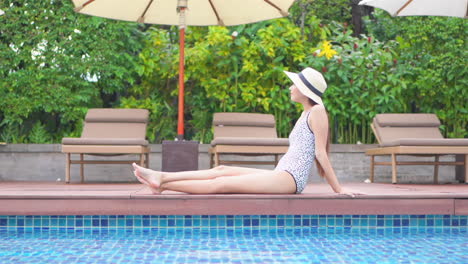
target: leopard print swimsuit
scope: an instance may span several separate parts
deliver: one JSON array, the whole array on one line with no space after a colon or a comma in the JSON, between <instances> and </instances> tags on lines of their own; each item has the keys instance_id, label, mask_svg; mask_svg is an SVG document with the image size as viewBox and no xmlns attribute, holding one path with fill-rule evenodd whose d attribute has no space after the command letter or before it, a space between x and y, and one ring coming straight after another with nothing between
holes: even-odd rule
<instances>
[{"instance_id":1,"label":"leopard print swimsuit","mask_svg":"<svg viewBox=\"0 0 468 264\"><path fill-rule=\"evenodd\" d=\"M280 160L275 169L277 171L286 171L294 178L296 185L296 193L301 193L306 186L309 175L310 175L315 157L315 137L308 123L308 119L311 111L308 111L299 118L289 136L289 148L287 152Z\"/></svg>"}]
</instances>

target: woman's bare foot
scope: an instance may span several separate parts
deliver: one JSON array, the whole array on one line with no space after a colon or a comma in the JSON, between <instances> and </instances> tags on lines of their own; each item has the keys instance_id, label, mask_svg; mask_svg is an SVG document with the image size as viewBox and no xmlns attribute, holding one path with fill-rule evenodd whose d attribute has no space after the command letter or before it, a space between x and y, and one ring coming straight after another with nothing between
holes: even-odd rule
<instances>
[{"instance_id":1,"label":"woman's bare foot","mask_svg":"<svg viewBox=\"0 0 468 264\"><path fill-rule=\"evenodd\" d=\"M161 190L158 188L156 188L156 189L150 186L149 182L146 181L146 179L141 177L137 175L136 171L133 171L133 172L135 176L138 180L139 181L143 184L147 186L148 190L149 188L152 194L161 194Z\"/></svg>"},{"instance_id":2,"label":"woman's bare foot","mask_svg":"<svg viewBox=\"0 0 468 264\"><path fill-rule=\"evenodd\" d=\"M162 173L147 169L137 165L137 164L133 163L132 165L134 169L134 174L139 181L144 184L149 186L153 194L160 194L161 192L160 188L162 177Z\"/></svg>"}]
</instances>

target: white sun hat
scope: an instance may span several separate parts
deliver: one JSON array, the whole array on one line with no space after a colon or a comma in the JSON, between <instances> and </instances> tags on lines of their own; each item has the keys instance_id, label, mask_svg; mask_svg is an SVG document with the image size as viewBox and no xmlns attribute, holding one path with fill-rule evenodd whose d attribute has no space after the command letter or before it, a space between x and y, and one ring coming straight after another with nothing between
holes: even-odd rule
<instances>
[{"instance_id":1,"label":"white sun hat","mask_svg":"<svg viewBox=\"0 0 468 264\"><path fill-rule=\"evenodd\" d=\"M299 73L295 73L284 71L285 73L292 81L300 91L303 94L318 104L323 105L322 96L327 88L327 84L322 74L316 70L308 67Z\"/></svg>"}]
</instances>

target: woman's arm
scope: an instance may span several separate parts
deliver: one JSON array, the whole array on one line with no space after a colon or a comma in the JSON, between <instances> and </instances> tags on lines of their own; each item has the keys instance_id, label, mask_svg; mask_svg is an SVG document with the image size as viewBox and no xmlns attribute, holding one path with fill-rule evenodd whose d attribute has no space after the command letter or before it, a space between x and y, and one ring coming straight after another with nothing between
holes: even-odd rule
<instances>
[{"instance_id":1,"label":"woman's arm","mask_svg":"<svg viewBox=\"0 0 468 264\"><path fill-rule=\"evenodd\" d=\"M316 158L322 167L325 173L325 177L327 181L333 190L337 193L347 195L353 197L357 194L364 194L363 192L346 189L341 187L339 182L331 165L326 149L329 126L328 117L325 108L320 105L312 107L308 122L315 136L315 152Z\"/></svg>"},{"instance_id":2,"label":"woman's arm","mask_svg":"<svg viewBox=\"0 0 468 264\"><path fill-rule=\"evenodd\" d=\"M322 167L325 173L325 177L327 181L333 190L337 193L342 193L342 188L339 183L334 171L331 165L326 149L328 132L329 130L329 124L328 119L325 108L320 105L312 107L308 122L314 134L315 138L315 152L316 158Z\"/></svg>"}]
</instances>

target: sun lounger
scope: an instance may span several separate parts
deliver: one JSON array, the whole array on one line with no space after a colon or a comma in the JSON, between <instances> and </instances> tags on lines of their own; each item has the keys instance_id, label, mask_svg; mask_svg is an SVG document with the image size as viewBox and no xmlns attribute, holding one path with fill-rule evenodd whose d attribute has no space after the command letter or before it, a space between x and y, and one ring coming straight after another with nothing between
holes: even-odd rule
<instances>
[{"instance_id":1,"label":"sun lounger","mask_svg":"<svg viewBox=\"0 0 468 264\"><path fill-rule=\"evenodd\" d=\"M66 154L66 182L70 183L70 168L71 164L80 164L81 183L84 181L84 164L125 164L135 162L147 167L149 166L149 154L150 150L148 142L145 138L149 112L145 109L89 109L85 118L85 122L82 134L80 138L62 138L62 152ZM134 154L139 154L139 160L84 160L84 154L99 156L110 156ZM80 154L80 160L71 160L71 154Z\"/></svg>"},{"instance_id":2,"label":"sun lounger","mask_svg":"<svg viewBox=\"0 0 468 264\"><path fill-rule=\"evenodd\" d=\"M246 113L215 113L213 118L214 134L214 138L211 143L210 154L210 167L226 164L259 164L276 165L280 155L285 154L289 146L289 142L287 138L278 138L274 116L270 114ZM220 156L226 154L249 156L257 156L274 155L274 161L231 160L222 160Z\"/></svg>"},{"instance_id":3,"label":"sun lounger","mask_svg":"<svg viewBox=\"0 0 468 264\"><path fill-rule=\"evenodd\" d=\"M443 137L439 130L440 122L435 114L378 114L373 120L371 126L381 147L367 150L365 154L371 156L370 179L372 183L374 180L374 165L392 165L392 183L397 183L397 165L434 165L434 183L438 183L438 165L462 165L465 169L465 183L468 183L468 139L447 139ZM435 157L435 161L397 161L397 155L426 156ZM452 162L443 162L438 160L441 155L464 155L464 161ZM391 162L376 162L374 156L391 155Z\"/></svg>"}]
</instances>

